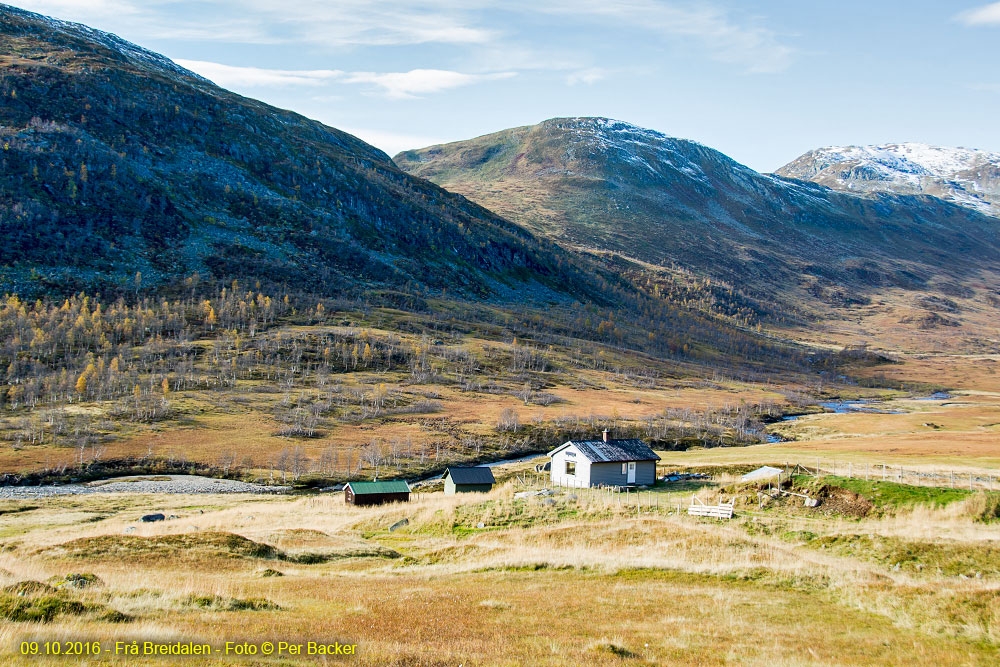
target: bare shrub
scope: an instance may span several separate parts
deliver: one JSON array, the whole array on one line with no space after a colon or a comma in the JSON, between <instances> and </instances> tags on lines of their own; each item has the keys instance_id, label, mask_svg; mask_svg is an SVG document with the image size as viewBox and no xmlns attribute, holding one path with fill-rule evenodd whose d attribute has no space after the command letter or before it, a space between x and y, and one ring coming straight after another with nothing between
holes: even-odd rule
<instances>
[{"instance_id":1,"label":"bare shrub","mask_svg":"<svg viewBox=\"0 0 1000 667\"><path fill-rule=\"evenodd\" d=\"M505 408L500 414L497 426L497 430L503 432L516 432L520 427L520 421L517 413L514 408Z\"/></svg>"}]
</instances>

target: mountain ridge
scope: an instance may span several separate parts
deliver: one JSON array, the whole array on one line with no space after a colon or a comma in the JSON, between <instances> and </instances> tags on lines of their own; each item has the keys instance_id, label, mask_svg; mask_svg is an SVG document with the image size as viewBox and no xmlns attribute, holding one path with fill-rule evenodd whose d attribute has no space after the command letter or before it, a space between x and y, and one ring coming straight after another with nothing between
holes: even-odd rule
<instances>
[{"instance_id":1,"label":"mountain ridge","mask_svg":"<svg viewBox=\"0 0 1000 667\"><path fill-rule=\"evenodd\" d=\"M716 245L703 246L701 235L733 234L746 241L775 242L797 237L806 262L823 259L824 244L835 240L848 261L875 254L873 240L883 241L902 220L974 252L978 241L955 222L966 219L980 226L993 225L990 219L931 198L902 198L889 194L865 198L839 193L818 185L757 172L706 146L610 119L561 118L489 134L470 140L401 152L393 161L410 172L468 196L539 233L569 245L624 252L645 261L668 265L673 260L729 278L738 278L738 271L719 270L744 249L716 238ZM637 247L645 234L665 243L678 229L689 233L688 248ZM912 254L926 253L933 257L940 250L927 243L916 243ZM986 252L992 259L1000 255L994 245ZM503 189L526 197L503 196ZM739 261L728 269L746 268ZM907 276L896 276L905 285ZM860 230L869 238L856 237ZM754 249L769 255L764 247Z\"/></svg>"},{"instance_id":2,"label":"mountain ridge","mask_svg":"<svg viewBox=\"0 0 1000 667\"><path fill-rule=\"evenodd\" d=\"M863 193L884 192L902 194L929 194L993 217L1000 217L1000 153L975 149L942 147L915 142L894 144L835 146L813 149L774 172L779 176L810 181L844 192Z\"/></svg>"},{"instance_id":3,"label":"mountain ridge","mask_svg":"<svg viewBox=\"0 0 1000 667\"><path fill-rule=\"evenodd\" d=\"M594 268L581 266L555 246L462 197L400 171L383 152L340 130L225 90L158 55L102 31L0 5L0 95L0 131L4 144L0 199L4 246L0 253L0 288L26 295L94 289L121 291L131 289L137 272L146 286L167 284L193 272L224 279L252 276L328 294L373 287L446 289L458 293L516 299L522 294L564 300L580 289L594 297L601 289L586 277Z\"/></svg>"},{"instance_id":4,"label":"mountain ridge","mask_svg":"<svg viewBox=\"0 0 1000 667\"><path fill-rule=\"evenodd\" d=\"M556 118L534 125L508 129L467 140L401 152L392 158L401 168L469 198L538 234L584 254L616 254L645 264L719 283L730 293L737 293L759 314L779 326L823 321L836 330L838 322L866 320L876 328L899 324L911 332L975 319L977 331L988 325L985 313L1000 296L1000 220L926 194L844 193L813 182L757 172L698 142L677 139L623 122L600 118ZM960 299L963 314L944 322L923 306L937 298Z\"/></svg>"}]
</instances>

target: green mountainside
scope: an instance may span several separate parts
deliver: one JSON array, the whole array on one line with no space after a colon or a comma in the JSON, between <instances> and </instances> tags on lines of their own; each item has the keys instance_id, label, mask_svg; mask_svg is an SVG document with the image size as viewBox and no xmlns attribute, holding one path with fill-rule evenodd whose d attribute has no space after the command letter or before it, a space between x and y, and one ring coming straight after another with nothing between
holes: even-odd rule
<instances>
[{"instance_id":1,"label":"green mountainside","mask_svg":"<svg viewBox=\"0 0 1000 667\"><path fill-rule=\"evenodd\" d=\"M680 268L727 282L763 304L780 299L791 309L818 299L834 305L865 299L864 294L882 288L956 291L982 270L1000 268L1000 221L932 197L879 194L864 197L836 192L825 187L756 172L703 145L605 118L558 118L532 126L509 129L473 139L400 153L393 160L403 169L466 196L533 231L570 247L594 251L610 251L656 265Z\"/></svg>"}]
</instances>

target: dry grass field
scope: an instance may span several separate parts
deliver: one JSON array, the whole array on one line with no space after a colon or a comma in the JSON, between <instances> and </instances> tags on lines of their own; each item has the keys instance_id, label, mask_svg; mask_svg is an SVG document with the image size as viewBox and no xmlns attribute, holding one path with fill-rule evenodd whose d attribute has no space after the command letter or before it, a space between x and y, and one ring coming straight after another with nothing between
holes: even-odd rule
<instances>
[{"instance_id":1,"label":"dry grass field","mask_svg":"<svg viewBox=\"0 0 1000 667\"><path fill-rule=\"evenodd\" d=\"M1000 385L989 357L901 355L898 363L853 369L855 376L950 388L952 395L931 400L902 391L842 386L694 377L667 366L645 375L619 361L587 368L562 348L549 347L545 370L519 375L500 367L497 386L471 388L434 371L419 381L402 371L338 373L336 392L309 385L278 393L265 382L242 380L230 388L171 392L171 418L128 428L101 445L100 456L179 458L215 465L226 456L259 476L282 482L288 472L274 458L296 447L311 467L336 451L332 472L369 479L373 471L358 461L370 442L395 443L412 459L448 461L479 442L485 458L514 453L495 446L563 425L636 429L654 426L729 437L730 425L699 420L708 411L767 405L780 413L813 410L808 404L835 395L883 400L869 406L887 413L814 413L767 426L788 442L661 452L661 471L678 468L709 471L708 481L663 483L640 494L558 489L553 496L514 497L519 491L540 489L530 472L533 461L499 467L500 485L489 494L448 497L428 486L408 504L371 508L346 507L340 493L275 496L100 494L0 501L0 663L65 664L66 657L19 655L22 642L99 641L107 652L88 660L93 664L154 664L163 658L113 654L114 642L205 642L218 649L227 642L356 643L358 655L341 657L215 655L196 664L306 664L341 661L365 665L579 665L584 664L995 665L1000 637L1000 494L829 476L791 478L785 488L823 499L818 508L804 508L797 496L761 496L764 486L738 483L738 474L758 465L786 463L865 466L883 463L918 471L952 470L986 476L1000 474ZM315 438L279 436L288 393L360 398L380 385L397 405L430 407L321 421ZM0 470L74 466L80 450L44 444L0 449ZM693 496L736 500L736 517L730 521L691 518L683 511ZM466 338L454 347L487 360L514 355L513 344ZM511 409L522 426L509 434L497 427ZM534 393L554 397L543 402L518 396L526 376ZM82 402L71 410L99 414L106 405ZM159 511L170 519L148 525L138 518Z\"/></svg>"},{"instance_id":2,"label":"dry grass field","mask_svg":"<svg viewBox=\"0 0 1000 667\"><path fill-rule=\"evenodd\" d=\"M223 645L225 641L357 643L359 664L772 664L993 664L1000 632L1000 570L995 559L1000 525L974 523L965 497L940 507L900 507L875 517L807 516L790 504L753 511L725 524L676 513L694 489L658 489L639 498L590 490L519 499L512 496L520 487L511 481L486 496L423 494L409 504L375 508L345 507L340 495L299 498L212 496L110 496L49 499L44 503L3 503L2 602L55 600L53 617L44 623L4 623L0 638L6 664L22 664L15 651L25 640L190 641ZM860 532L884 543L905 543L910 554L904 565L841 547ZM156 525L135 524L139 515L156 509L179 517ZM942 556L929 547L928 535L961 551L959 556ZM95 574L94 584L75 588L66 575ZM731 480L723 476L699 491L708 498ZM21 598L10 597L19 582L41 582ZM312 661L286 656L284 661L258 660L259 665ZM387 528L404 517L409 524L391 533ZM124 662L105 655L107 664ZM269 569L284 576L262 576Z\"/></svg>"}]
</instances>

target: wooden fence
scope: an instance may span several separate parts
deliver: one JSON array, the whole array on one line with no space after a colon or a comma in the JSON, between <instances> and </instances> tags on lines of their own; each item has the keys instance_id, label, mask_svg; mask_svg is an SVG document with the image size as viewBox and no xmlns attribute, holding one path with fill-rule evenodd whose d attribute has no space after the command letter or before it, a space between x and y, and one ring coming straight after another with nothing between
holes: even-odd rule
<instances>
[{"instance_id":1,"label":"wooden fence","mask_svg":"<svg viewBox=\"0 0 1000 667\"><path fill-rule=\"evenodd\" d=\"M886 481L917 486L993 491L1000 490L1000 473L978 472L946 470L911 470L895 465L883 463L859 463L816 459L814 465L798 463L786 463L782 476L801 474L820 477L826 475L845 477L849 479L862 479L866 481Z\"/></svg>"}]
</instances>

